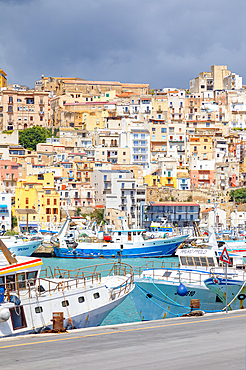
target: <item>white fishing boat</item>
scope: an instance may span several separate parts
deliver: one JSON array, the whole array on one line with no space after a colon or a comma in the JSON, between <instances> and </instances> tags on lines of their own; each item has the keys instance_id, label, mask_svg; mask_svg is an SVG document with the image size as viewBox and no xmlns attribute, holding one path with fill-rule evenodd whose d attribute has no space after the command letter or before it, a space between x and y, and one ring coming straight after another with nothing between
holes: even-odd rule
<instances>
[{"instance_id":1,"label":"white fishing boat","mask_svg":"<svg viewBox=\"0 0 246 370\"><path fill-rule=\"evenodd\" d=\"M179 267L165 268L166 267L145 269L137 276L135 272L134 282L136 287L132 293L131 297L142 320L151 320L177 317L191 312L198 302L200 310L207 312L213 312L220 311L225 307L225 303L220 297L220 295L215 293L207 288L204 282L207 279L216 275L224 275L224 271L222 263L219 259L221 252L217 249L191 249L179 249L177 253L179 260ZM229 273L234 273L240 269L243 263L242 257L234 254L232 258L233 264L229 269Z\"/></svg>"},{"instance_id":2,"label":"white fishing boat","mask_svg":"<svg viewBox=\"0 0 246 370\"><path fill-rule=\"evenodd\" d=\"M43 329L52 328L53 313L60 312L64 317L64 328L80 328L100 325L106 316L125 299L134 288L132 267L128 265L119 263L98 265L74 270L67 270L56 268L52 271L48 268L41 272L42 260L38 258L18 257L13 257L1 240L0 247L3 252L0 256L0 336L6 336L39 332Z\"/></svg>"},{"instance_id":3,"label":"white fishing boat","mask_svg":"<svg viewBox=\"0 0 246 370\"><path fill-rule=\"evenodd\" d=\"M15 236L3 236L0 238L11 252L17 256L31 256L32 254L39 246L43 241L43 238L36 236L17 235Z\"/></svg>"}]
</instances>

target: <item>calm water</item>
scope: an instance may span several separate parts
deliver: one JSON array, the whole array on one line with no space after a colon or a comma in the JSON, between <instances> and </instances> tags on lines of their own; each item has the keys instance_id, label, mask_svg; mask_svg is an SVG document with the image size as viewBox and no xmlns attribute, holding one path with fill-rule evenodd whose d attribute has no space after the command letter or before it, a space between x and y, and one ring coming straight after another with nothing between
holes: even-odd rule
<instances>
[{"instance_id":1,"label":"calm water","mask_svg":"<svg viewBox=\"0 0 246 370\"><path fill-rule=\"evenodd\" d=\"M125 300L125 301L110 313L105 319L101 325L107 325L140 321L140 319L133 302L129 295ZM110 262L114 263L117 261L114 259L89 259L77 259L55 258L42 258L43 262L43 268L49 266L53 269L56 265L62 269L73 269L95 265L97 264L110 263ZM149 259L142 258L126 259L122 259L122 263L123 262L132 266L137 270L136 267L143 266L147 264L150 269L153 265L153 263L161 264L163 262L170 266L177 263L178 259L175 257L165 257L167 258Z\"/></svg>"}]
</instances>

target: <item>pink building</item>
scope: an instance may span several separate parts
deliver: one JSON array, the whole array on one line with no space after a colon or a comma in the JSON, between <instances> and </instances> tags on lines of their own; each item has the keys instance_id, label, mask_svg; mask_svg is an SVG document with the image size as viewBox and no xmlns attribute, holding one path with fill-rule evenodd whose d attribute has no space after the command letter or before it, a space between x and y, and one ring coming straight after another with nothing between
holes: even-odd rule
<instances>
[{"instance_id":1,"label":"pink building","mask_svg":"<svg viewBox=\"0 0 246 370\"><path fill-rule=\"evenodd\" d=\"M4 188L7 192L12 192L16 188L17 182L19 178L19 168L18 164L14 161L8 160L0 160L0 179L3 184Z\"/></svg>"},{"instance_id":2,"label":"pink building","mask_svg":"<svg viewBox=\"0 0 246 370\"><path fill-rule=\"evenodd\" d=\"M213 183L214 185L215 175L215 167L214 169L215 164L214 160L200 160L196 158L191 158L190 167L190 171L189 169L191 184L191 189L193 189L196 187L201 187L210 188Z\"/></svg>"}]
</instances>

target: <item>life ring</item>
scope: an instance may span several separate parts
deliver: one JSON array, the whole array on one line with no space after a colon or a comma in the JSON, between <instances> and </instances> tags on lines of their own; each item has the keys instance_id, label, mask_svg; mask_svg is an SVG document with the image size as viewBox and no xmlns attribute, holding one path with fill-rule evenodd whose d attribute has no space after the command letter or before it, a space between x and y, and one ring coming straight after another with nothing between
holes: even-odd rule
<instances>
[{"instance_id":1,"label":"life ring","mask_svg":"<svg viewBox=\"0 0 246 370\"><path fill-rule=\"evenodd\" d=\"M246 297L246 295L244 294L239 294L238 297L239 300L244 300Z\"/></svg>"}]
</instances>

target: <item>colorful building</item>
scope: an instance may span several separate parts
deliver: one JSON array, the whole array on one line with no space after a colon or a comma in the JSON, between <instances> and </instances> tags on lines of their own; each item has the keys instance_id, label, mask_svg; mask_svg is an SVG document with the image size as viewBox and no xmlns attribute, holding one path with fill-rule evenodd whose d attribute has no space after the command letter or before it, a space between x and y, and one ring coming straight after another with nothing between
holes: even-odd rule
<instances>
[{"instance_id":1,"label":"colorful building","mask_svg":"<svg viewBox=\"0 0 246 370\"><path fill-rule=\"evenodd\" d=\"M60 195L56 190L54 184L54 173L45 173L32 176L28 176L26 180L18 181L16 190L15 195L15 208L18 209L35 209L39 214L29 215L29 225L33 227L38 227L38 223L40 228L47 228L51 224L56 224L60 222ZM22 227L26 225L26 215L19 216L19 223Z\"/></svg>"}]
</instances>

